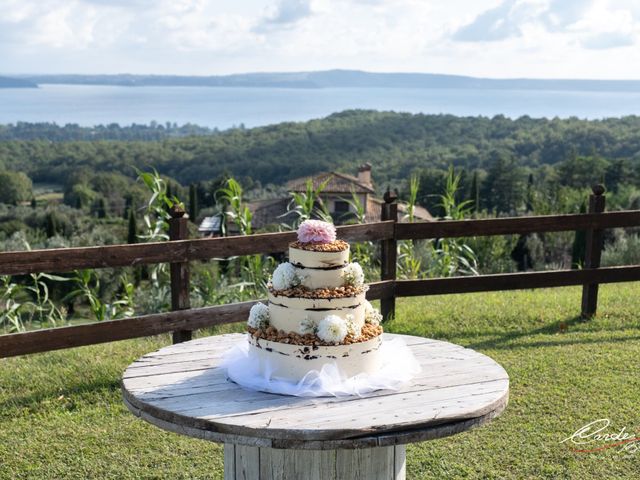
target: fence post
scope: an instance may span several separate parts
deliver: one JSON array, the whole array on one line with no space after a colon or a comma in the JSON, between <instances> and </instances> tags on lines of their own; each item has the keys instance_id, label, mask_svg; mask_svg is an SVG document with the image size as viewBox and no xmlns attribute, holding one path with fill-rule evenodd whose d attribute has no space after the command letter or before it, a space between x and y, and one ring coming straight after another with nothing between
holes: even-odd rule
<instances>
[{"instance_id":1,"label":"fence post","mask_svg":"<svg viewBox=\"0 0 640 480\"><path fill-rule=\"evenodd\" d=\"M600 229L591 229L586 232L585 261L584 268L591 269L600 267L601 256L603 245L603 231ZM581 316L586 319L592 317L596 314L599 284L587 284L583 286ZM605 190L604 186L599 184L592 187L593 192L589 197L589 204L588 213L602 213L605 209Z\"/></svg>"},{"instance_id":2,"label":"fence post","mask_svg":"<svg viewBox=\"0 0 640 480\"><path fill-rule=\"evenodd\" d=\"M190 308L190 274L188 262L170 263L171 299L171 304L172 310L182 310ZM176 240L183 240L188 238L188 217L183 206L179 204L175 204L170 208L169 231L169 236L171 241ZM178 330L173 332L173 344L187 341L192 339L192 330Z\"/></svg>"},{"instance_id":3,"label":"fence post","mask_svg":"<svg viewBox=\"0 0 640 480\"><path fill-rule=\"evenodd\" d=\"M381 241L381 280L396 280L397 252L397 242L395 236L395 223L393 238ZM396 202L397 198L396 194L388 188L383 198L385 202L382 206L381 221L389 220L398 221L398 206ZM382 298L380 302L383 321L389 321L395 314L395 290L392 297Z\"/></svg>"}]
</instances>

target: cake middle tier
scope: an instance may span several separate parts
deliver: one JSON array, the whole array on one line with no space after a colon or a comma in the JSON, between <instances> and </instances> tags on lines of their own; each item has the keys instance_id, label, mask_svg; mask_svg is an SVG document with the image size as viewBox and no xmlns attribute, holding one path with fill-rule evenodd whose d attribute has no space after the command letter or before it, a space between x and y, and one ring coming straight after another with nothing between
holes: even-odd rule
<instances>
[{"instance_id":1,"label":"cake middle tier","mask_svg":"<svg viewBox=\"0 0 640 480\"><path fill-rule=\"evenodd\" d=\"M344 285L343 271L349 266L349 249L347 244L346 249L337 252L304 250L292 247L289 248L289 261L294 267L297 275L300 279L303 286L312 290L322 288L336 288Z\"/></svg>"},{"instance_id":2,"label":"cake middle tier","mask_svg":"<svg viewBox=\"0 0 640 480\"><path fill-rule=\"evenodd\" d=\"M301 281L301 285L311 290L326 288L336 288L344 286L345 280L343 276L343 272L350 264L336 267L308 267L294 264L296 274Z\"/></svg>"},{"instance_id":3,"label":"cake middle tier","mask_svg":"<svg viewBox=\"0 0 640 480\"><path fill-rule=\"evenodd\" d=\"M348 315L353 315L353 320L357 328L361 330L365 320L365 292L350 297L322 298L289 297L275 294L268 292L270 325L279 330L289 332L304 333L301 323L307 319L317 323L329 315L335 315L346 320Z\"/></svg>"}]
</instances>

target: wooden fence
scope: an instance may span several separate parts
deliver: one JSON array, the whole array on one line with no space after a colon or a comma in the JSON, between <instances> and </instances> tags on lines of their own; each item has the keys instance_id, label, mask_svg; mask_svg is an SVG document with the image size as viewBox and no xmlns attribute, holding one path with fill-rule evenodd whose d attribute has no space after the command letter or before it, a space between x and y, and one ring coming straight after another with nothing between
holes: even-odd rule
<instances>
[{"instance_id":1,"label":"wooden fence","mask_svg":"<svg viewBox=\"0 0 640 480\"><path fill-rule=\"evenodd\" d=\"M596 313L598 284L640 280L640 265L600 268L600 259L603 243L603 228L640 227L640 211L604 212L605 196L602 186L595 186L590 197L589 213L581 214L416 223L399 223L395 195L387 192L380 222L338 227L338 236L350 242L381 241L381 280L372 284L366 297L381 300L381 312L387 319L394 314L396 297L583 285L582 316L589 317ZM174 343L190 339L192 331L200 328L245 320L254 301L200 308L190 308L189 297L190 286L189 261L253 254L269 254L286 251L289 243L295 240L295 232L259 234L247 236L201 239L187 239L187 219L183 210L175 207L171 212L170 241L159 243L9 252L0 253L0 275L17 275L41 272L68 272L76 269L122 267L168 262L171 266L171 289L172 311L118 320L0 335L0 358L173 332ZM586 231L585 269L517 273L414 280L396 280L397 242L403 240L447 238L551 232L560 231Z\"/></svg>"}]
</instances>

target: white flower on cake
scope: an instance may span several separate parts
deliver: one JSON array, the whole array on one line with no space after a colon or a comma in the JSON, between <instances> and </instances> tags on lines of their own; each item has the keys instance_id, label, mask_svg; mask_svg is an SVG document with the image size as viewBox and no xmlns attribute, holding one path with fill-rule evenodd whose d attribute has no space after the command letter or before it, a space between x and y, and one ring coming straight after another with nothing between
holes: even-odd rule
<instances>
[{"instance_id":1,"label":"white flower on cake","mask_svg":"<svg viewBox=\"0 0 640 480\"><path fill-rule=\"evenodd\" d=\"M382 320L382 316L377 309L373 307L369 301L365 300L365 323L370 324L374 326L378 326Z\"/></svg>"},{"instance_id":2,"label":"white flower on cake","mask_svg":"<svg viewBox=\"0 0 640 480\"><path fill-rule=\"evenodd\" d=\"M363 286L364 282L364 274L361 266L356 262L352 262L345 267L342 273L345 285L350 285L355 287L359 287Z\"/></svg>"},{"instance_id":3,"label":"white flower on cake","mask_svg":"<svg viewBox=\"0 0 640 480\"><path fill-rule=\"evenodd\" d=\"M265 329L269 324L270 317L269 310L268 306L260 302L259 302L251 307L248 322L247 322L249 327L257 329Z\"/></svg>"},{"instance_id":4,"label":"white flower on cake","mask_svg":"<svg viewBox=\"0 0 640 480\"><path fill-rule=\"evenodd\" d=\"M307 334L315 334L317 329L317 325L316 325L315 321L307 316L300 323L300 333L304 335Z\"/></svg>"},{"instance_id":5,"label":"white flower on cake","mask_svg":"<svg viewBox=\"0 0 640 480\"><path fill-rule=\"evenodd\" d=\"M319 322L317 330L317 336L324 342L336 344L341 343L348 334L347 322L343 319L335 315L328 315Z\"/></svg>"},{"instance_id":6,"label":"white flower on cake","mask_svg":"<svg viewBox=\"0 0 640 480\"><path fill-rule=\"evenodd\" d=\"M361 329L359 329L354 316L353 314L347 314L345 318L345 322L346 320L348 334L352 336L353 338L357 338L359 337L361 333Z\"/></svg>"},{"instance_id":7,"label":"white flower on cake","mask_svg":"<svg viewBox=\"0 0 640 480\"><path fill-rule=\"evenodd\" d=\"M290 262L280 263L273 273L271 282L274 289L279 290L285 290L300 285L302 281L295 268Z\"/></svg>"}]
</instances>

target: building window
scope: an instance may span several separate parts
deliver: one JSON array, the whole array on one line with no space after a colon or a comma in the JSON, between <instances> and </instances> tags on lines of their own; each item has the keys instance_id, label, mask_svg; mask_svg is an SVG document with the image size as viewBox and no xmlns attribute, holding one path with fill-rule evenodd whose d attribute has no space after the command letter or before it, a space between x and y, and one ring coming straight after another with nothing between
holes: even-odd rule
<instances>
[{"instance_id":1,"label":"building window","mask_svg":"<svg viewBox=\"0 0 640 480\"><path fill-rule=\"evenodd\" d=\"M349 203L345 201L335 201L334 204L334 212L337 213L346 213L350 211L349 207Z\"/></svg>"}]
</instances>

